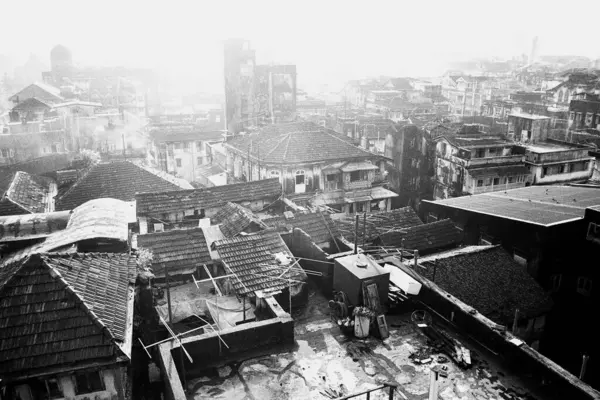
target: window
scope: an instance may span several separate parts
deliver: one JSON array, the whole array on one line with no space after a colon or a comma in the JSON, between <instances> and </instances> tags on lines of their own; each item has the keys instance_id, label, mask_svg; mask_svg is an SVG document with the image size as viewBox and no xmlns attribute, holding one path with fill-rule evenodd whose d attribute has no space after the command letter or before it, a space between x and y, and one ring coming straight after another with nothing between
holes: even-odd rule
<instances>
[{"instance_id":1,"label":"window","mask_svg":"<svg viewBox=\"0 0 600 400\"><path fill-rule=\"evenodd\" d=\"M447 149L447 144L443 142L441 144L440 150L443 156L444 154L445 156Z\"/></svg>"},{"instance_id":2,"label":"window","mask_svg":"<svg viewBox=\"0 0 600 400\"><path fill-rule=\"evenodd\" d=\"M191 143L193 142L185 141L187 142L183 142L183 148L186 150L190 150L191 148Z\"/></svg>"},{"instance_id":3,"label":"window","mask_svg":"<svg viewBox=\"0 0 600 400\"><path fill-rule=\"evenodd\" d=\"M220 123L221 119L221 116L217 114L216 116L215 114L215 121L216 123Z\"/></svg>"},{"instance_id":4,"label":"window","mask_svg":"<svg viewBox=\"0 0 600 400\"><path fill-rule=\"evenodd\" d=\"M270 173L270 177L272 178L279 177L280 175L280 171L275 170L271 170Z\"/></svg>"},{"instance_id":5,"label":"window","mask_svg":"<svg viewBox=\"0 0 600 400\"><path fill-rule=\"evenodd\" d=\"M547 175L548 173L548 167L543 167L541 176L543 177Z\"/></svg>"},{"instance_id":6,"label":"window","mask_svg":"<svg viewBox=\"0 0 600 400\"><path fill-rule=\"evenodd\" d=\"M95 372L80 373L75 375L76 385L76 395L95 392L104 390L104 384L101 376L99 371L93 371Z\"/></svg>"},{"instance_id":7,"label":"window","mask_svg":"<svg viewBox=\"0 0 600 400\"><path fill-rule=\"evenodd\" d=\"M565 171L565 165L561 165L557 168L559 168L558 173L564 173Z\"/></svg>"},{"instance_id":8,"label":"window","mask_svg":"<svg viewBox=\"0 0 600 400\"><path fill-rule=\"evenodd\" d=\"M350 181L353 182L361 180L361 171L351 171L350 174Z\"/></svg>"},{"instance_id":9,"label":"window","mask_svg":"<svg viewBox=\"0 0 600 400\"><path fill-rule=\"evenodd\" d=\"M477 149L476 152L476 158L481 158L485 157L485 149Z\"/></svg>"},{"instance_id":10,"label":"window","mask_svg":"<svg viewBox=\"0 0 600 400\"><path fill-rule=\"evenodd\" d=\"M180 142L176 142L174 145L174 149L177 150L181 150L182 148L182 143Z\"/></svg>"},{"instance_id":11,"label":"window","mask_svg":"<svg viewBox=\"0 0 600 400\"><path fill-rule=\"evenodd\" d=\"M562 275L560 274L555 274L550 277L550 290L554 292L558 292L560 288L562 279Z\"/></svg>"},{"instance_id":12,"label":"window","mask_svg":"<svg viewBox=\"0 0 600 400\"><path fill-rule=\"evenodd\" d=\"M588 226L588 229L586 239L589 241L593 241L599 243L600 243L600 229L596 223L590 222Z\"/></svg>"},{"instance_id":13,"label":"window","mask_svg":"<svg viewBox=\"0 0 600 400\"><path fill-rule=\"evenodd\" d=\"M203 163L203 157L199 156L198 158L197 156L197 165L202 165Z\"/></svg>"},{"instance_id":14,"label":"window","mask_svg":"<svg viewBox=\"0 0 600 400\"><path fill-rule=\"evenodd\" d=\"M55 378L45 379L44 384L46 391L44 399L50 399L61 398L64 396L63 395L58 379Z\"/></svg>"},{"instance_id":15,"label":"window","mask_svg":"<svg viewBox=\"0 0 600 400\"><path fill-rule=\"evenodd\" d=\"M496 148L489 148L489 152L490 156L493 155L497 154L496 153Z\"/></svg>"},{"instance_id":16,"label":"window","mask_svg":"<svg viewBox=\"0 0 600 400\"><path fill-rule=\"evenodd\" d=\"M591 295L592 287L592 280L589 279L585 277L578 277L577 282L577 292L585 296L589 296Z\"/></svg>"},{"instance_id":17,"label":"window","mask_svg":"<svg viewBox=\"0 0 600 400\"><path fill-rule=\"evenodd\" d=\"M176 161L176 165L178 168L182 167L182 160L179 158L177 158Z\"/></svg>"},{"instance_id":18,"label":"window","mask_svg":"<svg viewBox=\"0 0 600 400\"><path fill-rule=\"evenodd\" d=\"M491 186L492 182L492 178L486 178L485 181L485 186Z\"/></svg>"},{"instance_id":19,"label":"window","mask_svg":"<svg viewBox=\"0 0 600 400\"><path fill-rule=\"evenodd\" d=\"M504 177L503 182L505 185L508 181L508 178L506 177Z\"/></svg>"},{"instance_id":20,"label":"window","mask_svg":"<svg viewBox=\"0 0 600 400\"><path fill-rule=\"evenodd\" d=\"M333 182L337 181L337 175L335 174L327 174L326 177L327 182Z\"/></svg>"},{"instance_id":21,"label":"window","mask_svg":"<svg viewBox=\"0 0 600 400\"><path fill-rule=\"evenodd\" d=\"M296 173L295 179L296 185L301 185L305 183L305 171L303 170L297 170Z\"/></svg>"},{"instance_id":22,"label":"window","mask_svg":"<svg viewBox=\"0 0 600 400\"><path fill-rule=\"evenodd\" d=\"M196 144L196 151L198 152L202 152L202 143L201 141L197 141Z\"/></svg>"},{"instance_id":23,"label":"window","mask_svg":"<svg viewBox=\"0 0 600 400\"><path fill-rule=\"evenodd\" d=\"M494 178L493 181L493 185L498 185L499 183L499 178Z\"/></svg>"},{"instance_id":24,"label":"window","mask_svg":"<svg viewBox=\"0 0 600 400\"><path fill-rule=\"evenodd\" d=\"M9 156L9 150L4 148L2 149L0 149L0 153L3 158L8 158Z\"/></svg>"},{"instance_id":25,"label":"window","mask_svg":"<svg viewBox=\"0 0 600 400\"><path fill-rule=\"evenodd\" d=\"M477 180L477 187L482 187L483 185L483 180Z\"/></svg>"}]
</instances>

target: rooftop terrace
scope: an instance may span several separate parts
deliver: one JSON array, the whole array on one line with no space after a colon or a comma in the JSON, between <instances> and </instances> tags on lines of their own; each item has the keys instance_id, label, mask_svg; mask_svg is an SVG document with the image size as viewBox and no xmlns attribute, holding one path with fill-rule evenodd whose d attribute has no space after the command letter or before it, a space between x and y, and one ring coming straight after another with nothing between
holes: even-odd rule
<instances>
[{"instance_id":1,"label":"rooftop terrace","mask_svg":"<svg viewBox=\"0 0 600 400\"><path fill-rule=\"evenodd\" d=\"M328 392L338 397L377 387L384 382L393 382L400 384L393 399L419 400L427 398L429 389L430 368L438 364L439 354L431 354L432 362L428 364L416 364L408 357L416 350L427 347L427 337L411 322L410 314L386 317L391 335L385 342L371 337L365 340L347 338L331 320L326 297L311 289L308 306L294 312L296 345L290 349L267 349L268 354L249 354L246 359L209 366L187 382L187 399L286 399L330 399ZM470 348L475 367L464 371L451 361L443 363L448 369L448 376L441 379L439 387L440 399L549 399L553 398L525 379L514 375L495 362L491 354L450 330L446 330L451 336L455 337ZM388 399L388 394L380 391L371 393L370 399Z\"/></svg>"}]
</instances>

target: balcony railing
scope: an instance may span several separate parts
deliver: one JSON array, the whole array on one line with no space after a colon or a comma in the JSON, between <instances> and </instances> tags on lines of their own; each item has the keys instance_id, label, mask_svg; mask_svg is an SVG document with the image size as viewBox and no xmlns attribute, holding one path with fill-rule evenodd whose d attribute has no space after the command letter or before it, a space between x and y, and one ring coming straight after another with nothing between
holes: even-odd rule
<instances>
[{"instance_id":1,"label":"balcony railing","mask_svg":"<svg viewBox=\"0 0 600 400\"><path fill-rule=\"evenodd\" d=\"M466 166L479 166L491 164L514 164L523 161L525 155L511 155L509 156L483 157L481 158L472 158L468 160Z\"/></svg>"},{"instance_id":2,"label":"balcony railing","mask_svg":"<svg viewBox=\"0 0 600 400\"><path fill-rule=\"evenodd\" d=\"M348 182L344 182L343 189L346 190L351 190L367 188L371 187L371 182L367 180L356 180L358 181Z\"/></svg>"}]
</instances>

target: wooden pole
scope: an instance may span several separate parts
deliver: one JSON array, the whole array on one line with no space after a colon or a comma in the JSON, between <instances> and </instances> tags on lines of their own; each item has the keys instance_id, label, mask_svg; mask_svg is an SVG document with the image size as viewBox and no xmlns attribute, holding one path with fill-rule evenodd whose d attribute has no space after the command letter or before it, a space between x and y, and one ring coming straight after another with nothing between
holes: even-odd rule
<instances>
[{"instance_id":1,"label":"wooden pole","mask_svg":"<svg viewBox=\"0 0 600 400\"><path fill-rule=\"evenodd\" d=\"M165 273L166 287L167 291L167 295L168 309L169 323L172 324L172 319L171 302L170 289L169 278L168 269L166 266L164 267Z\"/></svg>"},{"instance_id":2,"label":"wooden pole","mask_svg":"<svg viewBox=\"0 0 600 400\"><path fill-rule=\"evenodd\" d=\"M584 377L586 372L588 360L589 360L589 355L584 354L583 357L583 361L580 372L579 379L582 380L583 380Z\"/></svg>"},{"instance_id":3,"label":"wooden pole","mask_svg":"<svg viewBox=\"0 0 600 400\"><path fill-rule=\"evenodd\" d=\"M358 238L359 220L359 216L360 215L356 214L355 219L355 233L354 250L354 254L357 254L358 250Z\"/></svg>"},{"instance_id":4,"label":"wooden pole","mask_svg":"<svg viewBox=\"0 0 600 400\"><path fill-rule=\"evenodd\" d=\"M419 254L418 250L415 250L414 253L414 266L417 267L418 265L418 260Z\"/></svg>"},{"instance_id":5,"label":"wooden pole","mask_svg":"<svg viewBox=\"0 0 600 400\"><path fill-rule=\"evenodd\" d=\"M363 250L365 246L366 232L366 225L367 215L366 210L363 215L363 235L362 244Z\"/></svg>"},{"instance_id":6,"label":"wooden pole","mask_svg":"<svg viewBox=\"0 0 600 400\"><path fill-rule=\"evenodd\" d=\"M518 321L519 309L515 309L515 313L514 318L512 329L512 334L514 335L516 334Z\"/></svg>"},{"instance_id":7,"label":"wooden pole","mask_svg":"<svg viewBox=\"0 0 600 400\"><path fill-rule=\"evenodd\" d=\"M432 282L436 283L435 282L437 267L437 260L435 260L434 263L433 274L432 278Z\"/></svg>"},{"instance_id":8,"label":"wooden pole","mask_svg":"<svg viewBox=\"0 0 600 400\"><path fill-rule=\"evenodd\" d=\"M432 369L431 371L430 369L430 387L428 400L438 400L438 371Z\"/></svg>"}]
</instances>

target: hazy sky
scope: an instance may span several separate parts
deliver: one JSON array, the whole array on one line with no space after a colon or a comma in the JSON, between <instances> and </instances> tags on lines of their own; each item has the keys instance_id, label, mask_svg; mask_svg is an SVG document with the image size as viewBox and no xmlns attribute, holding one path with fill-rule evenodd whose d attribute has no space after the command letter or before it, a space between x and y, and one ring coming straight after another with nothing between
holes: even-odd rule
<instances>
[{"instance_id":1,"label":"hazy sky","mask_svg":"<svg viewBox=\"0 0 600 400\"><path fill-rule=\"evenodd\" d=\"M539 54L574 54L597 58L600 54L592 28L564 16L570 12L566 2L520 0L516 1L375 1L334 0L268 1L204 1L104 0L100 1L31 0L3 2L0 29L0 54L10 55L18 64L24 62L30 53L39 54L49 65L49 50L59 42L72 50L75 62L84 65L111 65L142 66L166 69L180 77L192 78L206 90L219 90L222 86L223 64L222 41L230 37L248 38L257 52L257 62L296 63L299 83L339 81L354 77L379 74L425 76L442 72L449 57L490 56L508 57L530 51L533 36L539 35ZM600 16L600 0L573 2L581 15Z\"/></svg>"}]
</instances>

